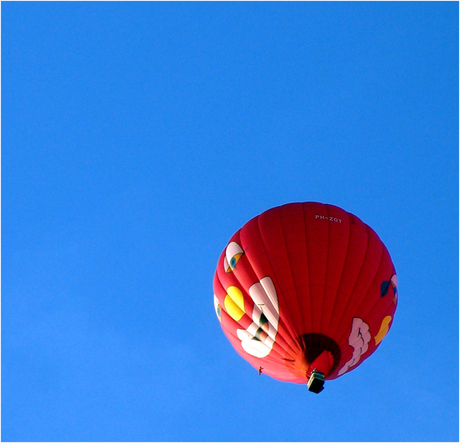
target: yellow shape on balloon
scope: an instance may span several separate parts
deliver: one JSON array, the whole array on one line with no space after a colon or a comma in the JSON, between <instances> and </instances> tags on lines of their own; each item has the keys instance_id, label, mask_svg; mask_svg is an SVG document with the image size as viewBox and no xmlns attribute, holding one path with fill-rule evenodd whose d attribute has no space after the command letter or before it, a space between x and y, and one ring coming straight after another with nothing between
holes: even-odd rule
<instances>
[{"instance_id":1,"label":"yellow shape on balloon","mask_svg":"<svg viewBox=\"0 0 460 443\"><path fill-rule=\"evenodd\" d=\"M227 294L224 301L224 306L226 311L235 321L239 321L245 313L244 308L244 297L240 289L234 286L230 286L227 290Z\"/></svg>"},{"instance_id":2,"label":"yellow shape on balloon","mask_svg":"<svg viewBox=\"0 0 460 443\"><path fill-rule=\"evenodd\" d=\"M374 338L375 338L375 344L377 345L381 342L388 332L389 330L389 325L392 319L392 317L388 315L382 321L379 332L378 333Z\"/></svg>"}]
</instances>

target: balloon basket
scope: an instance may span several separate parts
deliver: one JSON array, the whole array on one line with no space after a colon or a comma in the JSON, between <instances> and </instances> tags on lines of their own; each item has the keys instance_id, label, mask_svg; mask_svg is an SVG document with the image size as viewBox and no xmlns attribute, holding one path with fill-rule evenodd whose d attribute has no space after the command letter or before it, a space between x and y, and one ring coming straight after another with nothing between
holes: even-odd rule
<instances>
[{"instance_id":1,"label":"balloon basket","mask_svg":"<svg viewBox=\"0 0 460 443\"><path fill-rule=\"evenodd\" d=\"M308 390L317 394L321 392L324 388L325 379L324 374L315 370L314 369L309 379L307 384Z\"/></svg>"}]
</instances>

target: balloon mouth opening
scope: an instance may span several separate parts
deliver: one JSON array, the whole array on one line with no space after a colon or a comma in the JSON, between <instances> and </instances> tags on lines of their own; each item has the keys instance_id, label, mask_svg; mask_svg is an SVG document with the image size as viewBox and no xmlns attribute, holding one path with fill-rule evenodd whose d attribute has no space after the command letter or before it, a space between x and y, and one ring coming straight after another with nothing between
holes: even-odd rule
<instances>
[{"instance_id":1,"label":"balloon mouth opening","mask_svg":"<svg viewBox=\"0 0 460 443\"><path fill-rule=\"evenodd\" d=\"M322 334L316 333L310 333L299 336L297 340L297 346L299 352L294 360L290 359L286 359L286 363L290 371L303 378L309 380L314 370L323 374L325 378L331 375L337 368L341 359L341 353L340 348L334 340Z\"/></svg>"}]
</instances>

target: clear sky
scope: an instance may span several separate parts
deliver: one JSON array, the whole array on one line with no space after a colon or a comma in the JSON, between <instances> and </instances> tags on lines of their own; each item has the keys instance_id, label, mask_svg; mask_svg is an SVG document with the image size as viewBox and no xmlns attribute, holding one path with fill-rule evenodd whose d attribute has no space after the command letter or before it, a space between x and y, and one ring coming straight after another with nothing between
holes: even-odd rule
<instances>
[{"instance_id":1,"label":"clear sky","mask_svg":"<svg viewBox=\"0 0 460 443\"><path fill-rule=\"evenodd\" d=\"M458 147L459 43L457 2L141 3L3 2L2 7L2 441L459 441ZM388 247L398 273L399 304L391 331L375 354L354 371L328 383L320 395L309 393L305 386L280 382L261 375L237 354L224 336L214 311L212 282L217 260L232 234L252 217L273 206L296 201L317 201L342 207L373 227Z\"/></svg>"}]
</instances>

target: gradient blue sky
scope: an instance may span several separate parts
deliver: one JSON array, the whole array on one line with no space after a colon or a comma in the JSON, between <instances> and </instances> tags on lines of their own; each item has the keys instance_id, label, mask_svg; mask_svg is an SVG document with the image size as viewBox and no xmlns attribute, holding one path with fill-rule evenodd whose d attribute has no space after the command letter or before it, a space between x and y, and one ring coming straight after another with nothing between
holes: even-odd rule
<instances>
[{"instance_id":1,"label":"gradient blue sky","mask_svg":"<svg viewBox=\"0 0 460 443\"><path fill-rule=\"evenodd\" d=\"M2 441L447 441L459 439L458 147L459 43L457 2L142 3L2 2ZM213 308L212 280L217 260L231 235L252 217L273 206L295 201L317 201L339 205L375 228L392 255L399 277L399 305L391 332L374 355L355 371L329 383L319 396L308 392L305 386L283 383L261 375L237 355L223 334Z\"/></svg>"}]
</instances>

